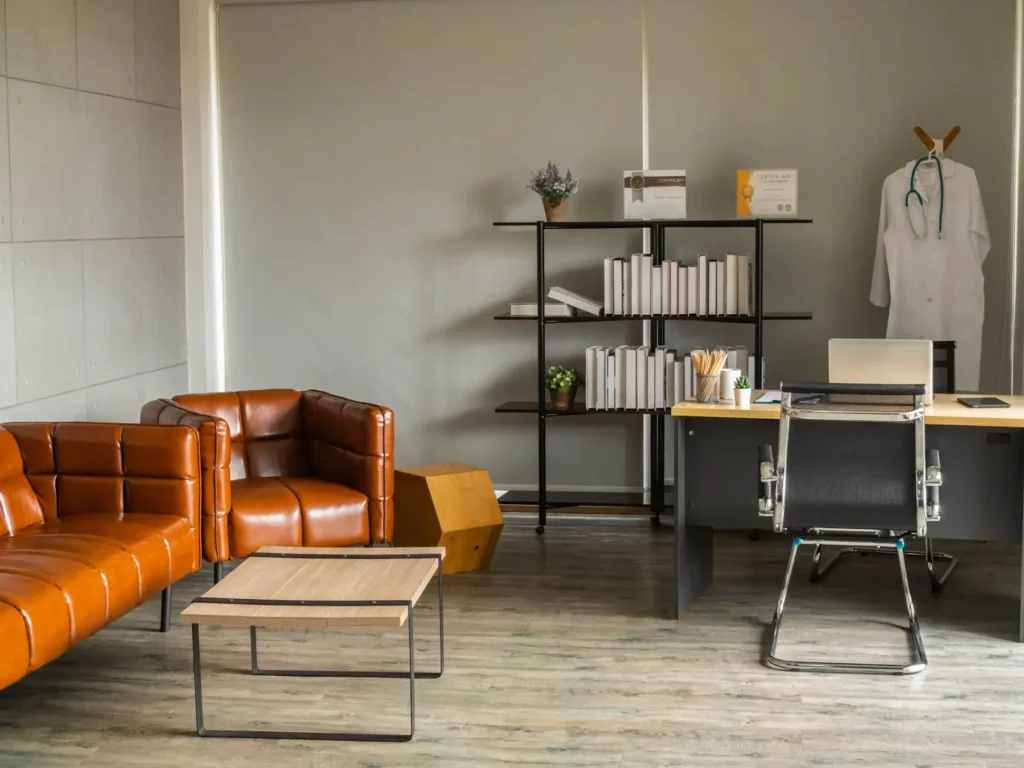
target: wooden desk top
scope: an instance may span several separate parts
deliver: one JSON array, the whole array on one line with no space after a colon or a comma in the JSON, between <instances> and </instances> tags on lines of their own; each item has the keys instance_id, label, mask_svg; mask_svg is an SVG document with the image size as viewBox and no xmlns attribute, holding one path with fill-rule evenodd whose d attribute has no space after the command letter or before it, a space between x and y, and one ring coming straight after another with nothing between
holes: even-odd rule
<instances>
[{"instance_id":1,"label":"wooden desk top","mask_svg":"<svg viewBox=\"0 0 1024 768\"><path fill-rule=\"evenodd\" d=\"M436 559L392 559L388 556L407 554L437 554L444 558L444 547L339 548L263 547L259 553L310 554L309 558L250 557L202 597L237 598L263 600L409 600L415 605L438 568ZM180 614L186 623L271 627L403 626L408 616L408 606L328 607L322 606L281 606L205 603L193 602ZM357 554L361 559L322 559L314 556L326 554Z\"/></svg>"},{"instance_id":2,"label":"wooden desk top","mask_svg":"<svg viewBox=\"0 0 1024 768\"><path fill-rule=\"evenodd\" d=\"M1010 408L974 409L965 407L955 400L959 395L937 394L933 404L926 407L926 423L931 425L976 426L998 428L1024 428L1024 396L994 395L1010 404ZM780 411L780 405L759 405L752 402L750 409L740 409L728 403L708 404L686 401L672 407L671 412L673 416L712 418L763 419L778 420ZM755 391L753 401L761 395L762 391Z\"/></svg>"}]
</instances>

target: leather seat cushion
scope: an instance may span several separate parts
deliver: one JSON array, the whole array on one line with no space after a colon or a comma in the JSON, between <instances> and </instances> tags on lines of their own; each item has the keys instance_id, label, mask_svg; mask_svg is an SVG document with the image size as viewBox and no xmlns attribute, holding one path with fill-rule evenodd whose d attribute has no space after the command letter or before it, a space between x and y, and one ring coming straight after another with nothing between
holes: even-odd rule
<instances>
[{"instance_id":1,"label":"leather seat cushion","mask_svg":"<svg viewBox=\"0 0 1024 768\"><path fill-rule=\"evenodd\" d=\"M30 662L28 632L24 619L19 611L6 603L0 602L0 647L3 651L0 655L0 689L12 684L30 671Z\"/></svg>"},{"instance_id":2,"label":"leather seat cushion","mask_svg":"<svg viewBox=\"0 0 1024 768\"><path fill-rule=\"evenodd\" d=\"M28 633L30 670L35 670L58 657L72 645L71 613L64 592L58 587L37 578L13 573L0 572L0 602L8 605L20 612Z\"/></svg>"},{"instance_id":3,"label":"leather seat cushion","mask_svg":"<svg viewBox=\"0 0 1024 768\"><path fill-rule=\"evenodd\" d=\"M10 573L39 581L57 589L63 594L70 620L70 642L75 645L107 624L109 615L108 594L104 578L99 571L84 564L42 553L12 551L4 553L0 560L0 577ZM3 591L0 587L0 601L4 600Z\"/></svg>"},{"instance_id":4,"label":"leather seat cushion","mask_svg":"<svg viewBox=\"0 0 1024 768\"><path fill-rule=\"evenodd\" d=\"M97 515L78 515L26 529L16 538L41 536L46 537L70 537L119 548L130 556L134 562L140 591L140 600L144 600L167 585L192 572L194 549L191 529L186 519L170 515L154 515L133 513L120 518Z\"/></svg>"},{"instance_id":5,"label":"leather seat cushion","mask_svg":"<svg viewBox=\"0 0 1024 768\"><path fill-rule=\"evenodd\" d=\"M0 561L9 554L32 553L47 554L91 567L102 574L108 589L108 606L113 619L133 609L141 601L141 588L139 571L134 558L121 547L89 537L50 533L45 535L21 535L10 538L0 538Z\"/></svg>"},{"instance_id":6,"label":"leather seat cushion","mask_svg":"<svg viewBox=\"0 0 1024 768\"><path fill-rule=\"evenodd\" d=\"M281 477L239 480L231 482L233 507L229 519L229 536L231 558L245 557L263 546L347 546L369 543L368 499L364 494L341 485L310 478Z\"/></svg>"}]
</instances>

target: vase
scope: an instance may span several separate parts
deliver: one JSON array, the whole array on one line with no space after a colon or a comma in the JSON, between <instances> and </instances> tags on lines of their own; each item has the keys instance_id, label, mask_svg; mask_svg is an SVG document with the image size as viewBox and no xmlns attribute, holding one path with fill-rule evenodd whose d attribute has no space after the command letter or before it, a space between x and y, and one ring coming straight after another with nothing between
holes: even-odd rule
<instances>
[{"instance_id":1,"label":"vase","mask_svg":"<svg viewBox=\"0 0 1024 768\"><path fill-rule=\"evenodd\" d=\"M548 222L561 222L565 220L567 214L568 198L564 198L555 205L552 205L546 198L543 202L546 218Z\"/></svg>"},{"instance_id":2,"label":"vase","mask_svg":"<svg viewBox=\"0 0 1024 768\"><path fill-rule=\"evenodd\" d=\"M573 387L567 390L549 390L549 394L553 408L561 410L568 410L573 408L577 391L577 387Z\"/></svg>"}]
</instances>

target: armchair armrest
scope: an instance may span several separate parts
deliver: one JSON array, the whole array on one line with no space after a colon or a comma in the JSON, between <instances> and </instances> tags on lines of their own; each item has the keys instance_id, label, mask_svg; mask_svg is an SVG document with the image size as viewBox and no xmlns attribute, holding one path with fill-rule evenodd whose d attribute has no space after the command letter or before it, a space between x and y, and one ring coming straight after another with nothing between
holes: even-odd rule
<instances>
[{"instance_id":1,"label":"armchair armrest","mask_svg":"<svg viewBox=\"0 0 1024 768\"><path fill-rule=\"evenodd\" d=\"M231 508L231 487L230 468L231 454L230 433L227 421L186 408L171 400L162 399L148 402L141 411L140 420L143 424L177 424L191 427L198 432L202 475L200 485L202 546L204 555L210 562L220 562L229 559L228 534L228 514Z\"/></svg>"},{"instance_id":2,"label":"armchair armrest","mask_svg":"<svg viewBox=\"0 0 1024 768\"><path fill-rule=\"evenodd\" d=\"M356 401L314 390L303 392L302 405L311 471L314 476L348 486L365 494L369 500L370 534L372 543L389 543L393 534L394 452L394 419L392 410L381 406Z\"/></svg>"}]
</instances>

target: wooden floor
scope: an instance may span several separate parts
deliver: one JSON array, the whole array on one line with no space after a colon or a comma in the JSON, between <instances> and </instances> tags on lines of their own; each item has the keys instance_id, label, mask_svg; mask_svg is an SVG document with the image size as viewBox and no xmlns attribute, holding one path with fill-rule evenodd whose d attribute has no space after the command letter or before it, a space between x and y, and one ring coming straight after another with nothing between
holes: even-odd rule
<instances>
[{"instance_id":1,"label":"wooden floor","mask_svg":"<svg viewBox=\"0 0 1024 768\"><path fill-rule=\"evenodd\" d=\"M821 676L770 671L759 664L767 623L771 617L788 548L782 539L751 543L742 535L716 539L716 583L680 623L670 620L672 531L651 531L643 520L551 520L545 537L535 536L531 517L510 518L490 571L453 576L445 582L447 669L443 679L418 681L418 734L408 745L198 739L195 735L189 628L178 622L166 636L157 632L158 600L150 603L0 695L0 766L398 766L585 765L636 768L643 766L964 766L1003 768L1024 766L1024 647L1011 641L1016 625L1019 547L944 542L962 556L962 568L939 599L929 595L922 563L913 563L911 575L932 666L917 678ZM249 634L243 629L203 629L207 726L214 727L401 729L407 688L400 680L253 678L246 673ZM905 656L907 648L896 562L886 557L854 558L819 586L795 580L783 653L856 659ZM261 637L261 665L370 666L401 668L406 652L404 631L266 631ZM417 611L417 667L429 669L437 657L435 591L431 586ZM209 570L185 580L175 592L176 613L211 583Z\"/></svg>"}]
</instances>

